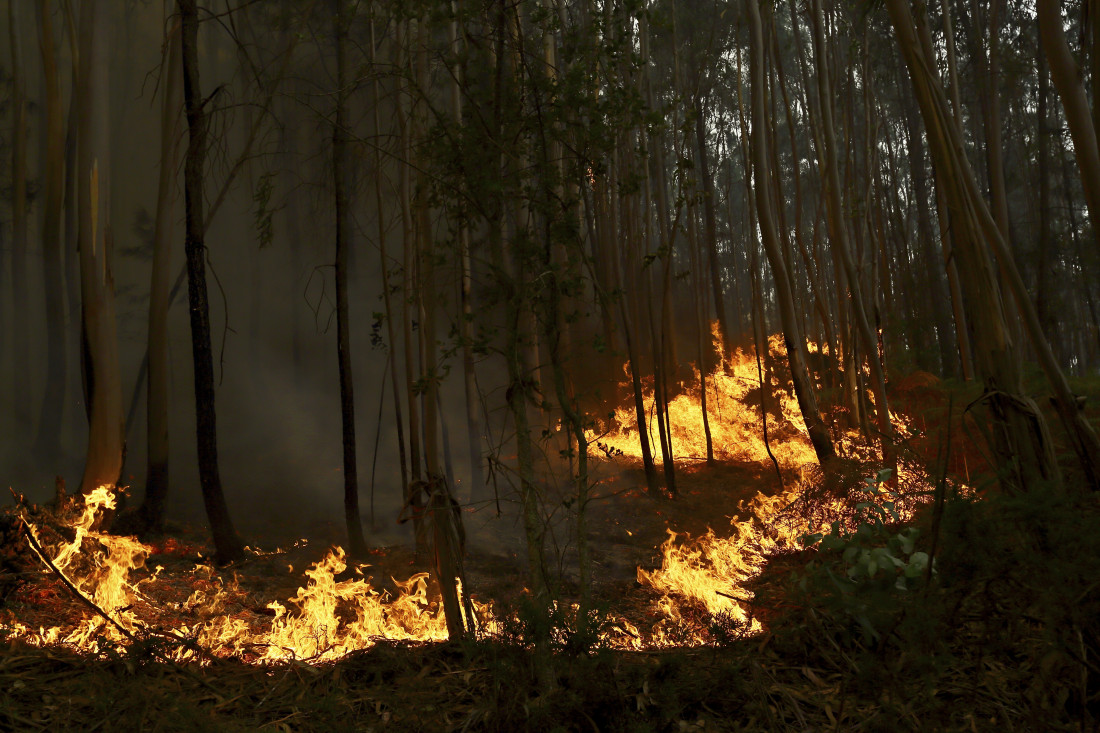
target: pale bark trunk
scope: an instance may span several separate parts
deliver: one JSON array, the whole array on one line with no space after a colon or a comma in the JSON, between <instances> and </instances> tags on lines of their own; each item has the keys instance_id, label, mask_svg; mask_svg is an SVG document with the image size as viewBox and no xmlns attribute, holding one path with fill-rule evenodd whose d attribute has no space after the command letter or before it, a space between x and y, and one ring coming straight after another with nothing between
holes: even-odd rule
<instances>
[{"instance_id":1,"label":"pale bark trunk","mask_svg":"<svg viewBox=\"0 0 1100 733\"><path fill-rule=\"evenodd\" d=\"M770 197L770 173L765 152L769 133L764 95L764 38L758 0L751 0L748 4L751 27L751 45L752 61L750 65L752 124L752 138L751 145L754 185L759 223L765 250L772 268L789 362L798 402L819 462L825 464L835 457L835 450L821 417L807 367L807 358L804 341L798 326L798 315L795 309L792 288L783 259Z\"/></svg>"},{"instance_id":2,"label":"pale bark trunk","mask_svg":"<svg viewBox=\"0 0 1100 733\"><path fill-rule=\"evenodd\" d=\"M166 56L161 114L159 175L155 220L148 325L147 442L147 469L144 501L140 511L145 530L159 531L163 526L164 504L170 486L169 463L170 456L168 330L171 248L179 148L182 99L181 86L182 70L179 46L180 29L176 26L165 37Z\"/></svg>"},{"instance_id":3,"label":"pale bark trunk","mask_svg":"<svg viewBox=\"0 0 1100 733\"><path fill-rule=\"evenodd\" d=\"M76 103L80 120L78 147L79 242L85 363L84 368L89 404L89 432L85 464L80 491L86 494L101 486L115 486L120 478L124 451L122 400L111 256L109 148L107 66L107 40L103 10L94 2L85 2L81 9L79 44L81 51L80 80Z\"/></svg>"},{"instance_id":4,"label":"pale bark trunk","mask_svg":"<svg viewBox=\"0 0 1100 733\"><path fill-rule=\"evenodd\" d=\"M1100 154L1098 150L1097 133L1092 123L1091 111L1079 68L1072 55L1063 30L1060 0L1036 0L1041 42L1050 67L1050 76L1061 100L1073 142L1073 149L1095 236L1100 242L1100 227L1095 226L1100 220Z\"/></svg>"},{"instance_id":5,"label":"pale bark trunk","mask_svg":"<svg viewBox=\"0 0 1100 733\"><path fill-rule=\"evenodd\" d=\"M952 225L959 231L958 252L967 271L970 300L983 325L977 332L976 364L989 392L988 398L996 428L991 444L998 458L1012 474L1006 481L1020 489L1034 488L1040 481L1060 485L1060 477L1045 420L1033 401L1022 392L1018 346L1012 343L1003 313L996 273L991 260L991 253L998 257L1042 366L1055 393L1055 402L1092 486L1096 486L1100 456L1100 446L1055 362L1006 244L977 187L976 180L967 160L958 127L951 123L945 96L931 72L923 48L929 45L923 15L916 22L904 0L887 0L887 6L925 121L935 161L952 208Z\"/></svg>"}]
</instances>

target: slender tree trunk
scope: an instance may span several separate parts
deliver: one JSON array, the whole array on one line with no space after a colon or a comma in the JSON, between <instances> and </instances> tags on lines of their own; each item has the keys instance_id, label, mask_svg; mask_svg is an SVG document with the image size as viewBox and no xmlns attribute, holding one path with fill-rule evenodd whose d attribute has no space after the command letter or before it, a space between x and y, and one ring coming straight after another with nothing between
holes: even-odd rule
<instances>
[{"instance_id":1,"label":"slender tree trunk","mask_svg":"<svg viewBox=\"0 0 1100 733\"><path fill-rule=\"evenodd\" d=\"M337 341L342 433L345 521L351 559L363 561L368 553L360 516L356 448L353 372L352 367L348 299L348 252L352 226L348 188L349 132L347 114L347 100L350 95L347 73L347 37L349 21L346 12L346 3L342 0L333 0L333 30L336 47L337 81L335 118L332 132L334 205L335 213L335 280L337 309Z\"/></svg>"},{"instance_id":2,"label":"slender tree trunk","mask_svg":"<svg viewBox=\"0 0 1100 733\"><path fill-rule=\"evenodd\" d=\"M767 137L769 132L764 95L764 37L758 0L749 0L748 5L751 28L751 45L752 61L750 65L752 124L753 133L751 143L757 212L765 250L772 268L789 363L797 399L820 464L827 464L836 454L830 437L819 412L808 370L805 344L799 328L791 284L783 258L770 196L770 174L766 155Z\"/></svg>"},{"instance_id":3,"label":"slender tree trunk","mask_svg":"<svg viewBox=\"0 0 1100 733\"><path fill-rule=\"evenodd\" d=\"M1054 246L1050 213L1050 155L1047 136L1051 131L1048 118L1049 77L1040 42L1036 55L1036 64L1038 76L1036 138L1037 151L1039 237L1036 270L1036 290L1035 299L1038 318L1045 333L1055 333L1056 320L1054 316L1055 310L1050 307L1054 294L1050 292L1052 276L1052 257ZM1095 18L1093 28L1097 27Z\"/></svg>"},{"instance_id":4,"label":"slender tree trunk","mask_svg":"<svg viewBox=\"0 0 1100 733\"><path fill-rule=\"evenodd\" d=\"M41 407L35 452L39 458L53 464L58 457L66 399L67 352L64 323L64 285L61 231L64 188L64 120L53 30L52 14L49 0L39 0L37 7L40 30L40 45L45 85L45 157L43 163L43 193L42 240L44 287L47 340L47 362L46 387Z\"/></svg>"},{"instance_id":5,"label":"slender tree trunk","mask_svg":"<svg viewBox=\"0 0 1100 733\"><path fill-rule=\"evenodd\" d=\"M459 226L460 290L461 315L459 321L459 330L461 335L468 450L471 482L470 498L480 497L485 482L482 467L482 431L479 413L479 396L476 383L474 347L472 296L472 279L469 230L464 217L460 216ZM450 23L450 41L456 60L452 74L453 82L451 92L452 113L457 127L461 130L463 125L462 87L464 77L462 67L458 60L461 49L459 44L458 21L456 16ZM452 2L452 12L458 14L458 2Z\"/></svg>"},{"instance_id":6,"label":"slender tree trunk","mask_svg":"<svg viewBox=\"0 0 1100 733\"><path fill-rule=\"evenodd\" d=\"M392 303L392 289L389 277L390 260L387 256L386 233L382 193L385 183L382 167L382 159L378 144L372 146L376 178L374 186L378 228L377 234L380 257L380 266L383 284L383 297L388 343L387 353L390 365L392 395L394 403L402 492L406 491L410 483L403 422L397 360L397 343L394 325L395 310ZM372 76L372 113L376 139L382 139L379 111L381 96L379 92L377 75ZM370 64L375 66L375 8L372 2L370 24Z\"/></svg>"},{"instance_id":7,"label":"slender tree trunk","mask_svg":"<svg viewBox=\"0 0 1100 733\"><path fill-rule=\"evenodd\" d=\"M163 527L164 507L170 484L169 468L170 452L168 330L171 248L179 148L182 99L181 86L180 30L178 26L166 32L166 55L162 80L163 95L162 99L159 174L154 233L148 329L147 438L147 468L144 500L140 512L143 530L159 532Z\"/></svg>"},{"instance_id":8,"label":"slender tree trunk","mask_svg":"<svg viewBox=\"0 0 1100 733\"><path fill-rule=\"evenodd\" d=\"M82 61L77 103L80 117L78 150L79 234L85 377L89 399L89 429L86 459L80 492L86 494L101 486L115 487L120 477L124 451L123 415L111 256L110 200L107 49L103 12L96 2L86 2L81 9L79 37Z\"/></svg>"},{"instance_id":9,"label":"slender tree trunk","mask_svg":"<svg viewBox=\"0 0 1100 733\"><path fill-rule=\"evenodd\" d=\"M182 55L185 107L189 133L189 141L185 163L185 215L186 227L185 248L187 267L196 413L196 434L200 481L205 508L211 527L217 560L223 564L243 558L243 547L235 531L224 496L218 466L214 375L205 269L206 248L204 227L203 170L207 141L206 100L202 100L199 74L197 34L198 24L196 0L178 0L182 29Z\"/></svg>"},{"instance_id":10,"label":"slender tree trunk","mask_svg":"<svg viewBox=\"0 0 1100 733\"><path fill-rule=\"evenodd\" d=\"M1079 407L1054 359L1006 244L978 189L963 148L959 128L950 123L945 97L929 67L924 50L930 44L923 14L915 22L907 4L900 0L887 0L887 8L920 105L933 154L952 207L952 222L960 233L958 250L969 275L970 301L981 318L982 328L977 330L976 363L986 385L995 428L992 447L1007 474L1006 484L1023 489L1034 487L1041 481L1060 485L1060 478L1045 420L1033 401L1022 393L1018 347L1011 342L1002 310L997 277L989 255L997 256L1042 366L1055 393L1055 403L1092 486L1096 487L1100 468L1100 443L1081 415Z\"/></svg>"},{"instance_id":11,"label":"slender tree trunk","mask_svg":"<svg viewBox=\"0 0 1100 733\"><path fill-rule=\"evenodd\" d=\"M64 158L64 220L63 269L65 280L67 338L69 352L77 360L77 368L69 370L68 392L74 395L74 403L81 404L81 400L75 399L78 394L82 400L85 420L90 420L90 403L83 365L85 355L83 341L80 262L79 255L79 175L77 153L77 144L79 133L79 87L81 76L80 51L78 37L77 21L70 2L64 6L66 25L66 33L69 43L71 62L70 100L66 123Z\"/></svg>"},{"instance_id":12,"label":"slender tree trunk","mask_svg":"<svg viewBox=\"0 0 1100 733\"><path fill-rule=\"evenodd\" d=\"M416 273L416 245L411 188L412 148L405 94L406 90L400 89L396 106L398 127L400 131L401 159L399 166L399 191L403 241L403 258L402 316L406 404L409 416L409 483L405 485L405 502L412 515L417 556L427 551L427 529L423 523L423 503L419 484L422 476L421 453L421 416L417 406L416 382L417 356L417 342L413 339L412 322L417 290ZM407 69L410 42L407 21L398 20L397 24L394 53L396 68L403 70Z\"/></svg>"},{"instance_id":13,"label":"slender tree trunk","mask_svg":"<svg viewBox=\"0 0 1100 733\"><path fill-rule=\"evenodd\" d=\"M732 347L726 311L721 273L722 269L718 249L714 183L709 168L709 156L705 131L705 105L700 101L696 102L696 140L698 152L699 170L703 191L703 206L705 226L706 248L711 289L723 352L718 356L723 360ZM700 369L703 373L709 368L707 364L700 362ZM706 321L706 308L703 312L703 320Z\"/></svg>"},{"instance_id":14,"label":"slender tree trunk","mask_svg":"<svg viewBox=\"0 0 1100 733\"><path fill-rule=\"evenodd\" d=\"M884 372L878 356L877 342L866 313L859 277L848 242L847 229L843 217L839 171L834 147L836 139L832 116L833 97L828 72L828 60L821 0L812 0L812 18L815 66L817 71L819 111L822 120L821 149L825 177L830 243L839 254L847 276L856 328L863 346L870 372L881 439L884 461L892 463L890 445L894 438L887 400Z\"/></svg>"},{"instance_id":15,"label":"slender tree trunk","mask_svg":"<svg viewBox=\"0 0 1100 733\"><path fill-rule=\"evenodd\" d=\"M25 314L29 312L29 302L27 288L28 207L27 188L27 117L26 78L23 60L23 33L20 8L25 5L25 0L10 0L8 9L12 95L10 100L12 123L10 143L11 161L11 206L12 214L11 279L12 336L11 340L12 382L9 386L15 424L20 433L25 435L32 429L28 350L30 345L28 320Z\"/></svg>"},{"instance_id":16,"label":"slender tree trunk","mask_svg":"<svg viewBox=\"0 0 1100 733\"><path fill-rule=\"evenodd\" d=\"M1061 12L1061 0L1036 0L1041 43L1049 64L1051 78L1061 100L1067 123L1073 142L1073 149L1095 236L1100 242L1100 227L1095 226L1100 220L1100 150L1098 150L1097 133L1092 123L1092 114L1080 72L1065 38Z\"/></svg>"}]
</instances>

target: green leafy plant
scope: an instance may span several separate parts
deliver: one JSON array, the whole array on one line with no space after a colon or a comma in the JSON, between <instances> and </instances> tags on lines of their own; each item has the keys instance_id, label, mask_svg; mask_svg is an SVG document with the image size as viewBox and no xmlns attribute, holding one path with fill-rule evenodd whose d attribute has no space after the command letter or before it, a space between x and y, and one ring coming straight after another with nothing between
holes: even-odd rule
<instances>
[{"instance_id":1,"label":"green leafy plant","mask_svg":"<svg viewBox=\"0 0 1100 733\"><path fill-rule=\"evenodd\" d=\"M914 526L898 528L901 518L896 507L897 496L887 484L893 470L884 468L873 477L866 479L854 506L854 516L850 522L832 521L828 531L806 534L800 539L806 548L817 547L820 558L809 563L798 584L801 590L809 592L813 586L824 585L831 608L857 621L866 642L877 641L896 604L888 597L895 593L908 593L921 584L928 570L930 560L926 552L916 549L920 530Z\"/></svg>"}]
</instances>

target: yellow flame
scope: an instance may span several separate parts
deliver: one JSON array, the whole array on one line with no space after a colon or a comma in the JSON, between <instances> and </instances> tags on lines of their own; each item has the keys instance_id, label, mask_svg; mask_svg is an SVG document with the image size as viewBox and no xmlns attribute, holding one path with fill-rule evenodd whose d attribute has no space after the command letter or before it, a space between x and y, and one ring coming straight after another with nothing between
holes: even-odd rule
<instances>
[{"instance_id":1,"label":"yellow flame","mask_svg":"<svg viewBox=\"0 0 1100 733\"><path fill-rule=\"evenodd\" d=\"M242 595L235 579L223 581L210 566L198 565L194 574L207 581L207 588L194 591L179 609L196 620L169 630L169 634L195 643L181 646L173 654L177 659L198 659L194 645L216 656L237 656L248 661L265 662L292 659L326 662L374 645L378 639L436 641L448 638L443 606L428 597L428 573L417 573L404 582L395 581L397 594L376 590L365 578L335 579L346 567L343 550L338 546L304 572L308 580L287 603L273 602L268 605L275 617L266 628L245 617L227 614L227 608ZM114 494L106 486L87 495L81 516L73 523L75 538L52 551L54 565L84 594L133 635L148 630L131 607L142 597L130 573L142 567L152 549L132 538L107 535L91 530L99 511L115 508ZM94 654L103 650L103 642L123 643L123 634L90 611L72 630L55 627L34 632L18 622L5 624L10 632L35 645L62 644ZM482 630L491 633L497 630L491 606L469 599ZM152 583L155 575L140 582Z\"/></svg>"}]
</instances>

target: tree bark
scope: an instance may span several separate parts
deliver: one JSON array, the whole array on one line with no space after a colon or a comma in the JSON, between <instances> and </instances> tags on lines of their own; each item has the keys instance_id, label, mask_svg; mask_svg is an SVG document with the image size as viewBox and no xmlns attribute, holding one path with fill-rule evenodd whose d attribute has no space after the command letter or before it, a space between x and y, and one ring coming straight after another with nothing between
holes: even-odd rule
<instances>
[{"instance_id":1,"label":"tree bark","mask_svg":"<svg viewBox=\"0 0 1100 733\"><path fill-rule=\"evenodd\" d=\"M196 434L200 481L205 508L211 525L217 562L226 563L243 558L243 547L235 531L224 496L218 466L214 375L204 257L206 253L203 208L203 169L206 150L207 124L204 106L209 100L202 100L199 73L197 36L198 24L196 0L177 0L182 24L182 54L185 108L189 133L189 141L185 163L185 248L187 267L196 413Z\"/></svg>"},{"instance_id":2,"label":"tree bark","mask_svg":"<svg viewBox=\"0 0 1100 733\"><path fill-rule=\"evenodd\" d=\"M12 95L10 100L12 115L12 128L10 141L12 233L11 258L11 306L13 315L11 349L12 366L13 370L10 396L14 419L20 433L27 434L31 427L31 411L28 350L30 345L28 320L24 315L28 310L29 302L27 288L28 208L27 187L27 118L26 77L23 60L21 9L26 0L10 0L8 9Z\"/></svg>"},{"instance_id":3,"label":"tree bark","mask_svg":"<svg viewBox=\"0 0 1100 733\"><path fill-rule=\"evenodd\" d=\"M165 39L166 53L164 68L160 137L160 156L154 234L148 322L147 441L147 467L144 500L139 512L143 531L160 532L163 526L165 501L170 487L169 465L170 455L168 324L171 248L177 168L179 155L182 66L180 48L180 30L177 26L167 31Z\"/></svg>"},{"instance_id":4,"label":"tree bark","mask_svg":"<svg viewBox=\"0 0 1100 733\"><path fill-rule=\"evenodd\" d=\"M116 487L121 472L124 450L124 433L116 319L111 259L112 241L109 215L110 201L107 46L102 9L97 2L85 2L81 9L79 43L81 59L77 104L80 122L78 129L78 172L80 269L85 381L89 403L89 432L81 492L86 494L102 486Z\"/></svg>"},{"instance_id":5,"label":"tree bark","mask_svg":"<svg viewBox=\"0 0 1100 733\"><path fill-rule=\"evenodd\" d=\"M1061 12L1061 0L1037 0L1037 10L1041 43L1049 64L1051 79L1061 99L1067 123L1073 142L1073 149L1091 220L1094 224L1094 236L1100 242L1100 227L1095 226L1100 220L1100 152L1098 148L1097 133L1092 123L1091 111L1079 68L1072 55L1064 34Z\"/></svg>"},{"instance_id":6,"label":"tree bark","mask_svg":"<svg viewBox=\"0 0 1100 733\"><path fill-rule=\"evenodd\" d=\"M753 162L753 175L758 217L764 246L773 274L789 363L797 399L812 443L820 463L824 466L835 457L835 448L820 415L809 374L804 340L799 328L792 287L783 258L775 221L770 193L770 171L766 157L767 137L769 133L764 95L764 40L759 0L749 0L748 5L751 28L751 56L750 70L752 125L751 149Z\"/></svg>"},{"instance_id":7,"label":"tree bark","mask_svg":"<svg viewBox=\"0 0 1100 733\"><path fill-rule=\"evenodd\" d=\"M891 463L891 444L894 439L886 392L885 377L878 353L878 345L867 315L859 277L848 242L847 227L844 220L838 165L835 151L836 139L832 116L833 97L828 72L828 57L824 31L824 20L820 0L812 0L813 40L819 99L819 111L823 127L820 141L826 185L827 219L831 245L838 253L845 270L857 332L861 340L871 376L884 462Z\"/></svg>"},{"instance_id":8,"label":"tree bark","mask_svg":"<svg viewBox=\"0 0 1100 733\"><path fill-rule=\"evenodd\" d=\"M352 231L348 185L349 134L347 114L347 100L350 95L347 76L347 37L349 21L345 1L333 0L333 30L336 47L337 81L335 118L332 131L333 181L335 220L335 280L337 308L337 348L341 411L345 522L349 546L349 555L353 560L362 561L366 558L367 548L360 515L356 449L354 393L348 306L348 261L349 239Z\"/></svg>"},{"instance_id":9,"label":"tree bark","mask_svg":"<svg viewBox=\"0 0 1100 733\"><path fill-rule=\"evenodd\" d=\"M45 158L43 164L43 193L42 236L44 289L47 339L47 361L46 388L41 407L35 451L40 459L52 464L58 459L58 449L64 415L68 353L64 325L64 285L61 231L64 184L64 120L50 4L49 0L39 0L37 7L40 29L40 45L45 85Z\"/></svg>"}]
</instances>

